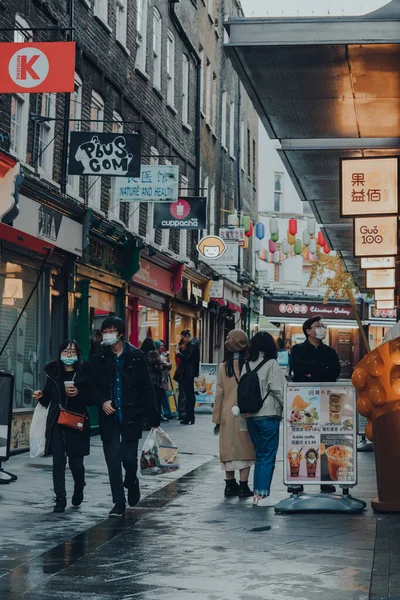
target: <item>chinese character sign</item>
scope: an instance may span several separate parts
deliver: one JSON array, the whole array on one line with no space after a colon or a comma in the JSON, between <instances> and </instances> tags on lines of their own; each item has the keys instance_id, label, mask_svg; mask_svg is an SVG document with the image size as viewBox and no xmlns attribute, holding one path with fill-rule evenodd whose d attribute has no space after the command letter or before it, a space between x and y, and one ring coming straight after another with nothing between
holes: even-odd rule
<instances>
[{"instance_id":1,"label":"chinese character sign","mask_svg":"<svg viewBox=\"0 0 400 600\"><path fill-rule=\"evenodd\" d=\"M351 384L324 383L315 385L305 384L290 385L286 386L284 438L285 484L310 484L335 482L351 485L356 483L356 423L355 392Z\"/></svg>"},{"instance_id":2,"label":"chinese character sign","mask_svg":"<svg viewBox=\"0 0 400 600\"><path fill-rule=\"evenodd\" d=\"M379 158L342 159L341 164L341 213L343 217L362 215L397 214L398 210L398 159L391 157Z\"/></svg>"},{"instance_id":3,"label":"chinese character sign","mask_svg":"<svg viewBox=\"0 0 400 600\"><path fill-rule=\"evenodd\" d=\"M118 184L116 190L116 200L122 202L177 202L178 198L179 176L179 167L175 165L141 165L140 176L122 179L118 180Z\"/></svg>"},{"instance_id":4,"label":"chinese character sign","mask_svg":"<svg viewBox=\"0 0 400 600\"><path fill-rule=\"evenodd\" d=\"M232 242L238 242L240 246L244 245L245 233L244 228L220 228L219 232L219 236L225 241Z\"/></svg>"},{"instance_id":5,"label":"chinese character sign","mask_svg":"<svg viewBox=\"0 0 400 600\"><path fill-rule=\"evenodd\" d=\"M398 246L397 243L397 230L398 216L388 216L386 217L359 217L354 219L354 240L355 256L361 257L366 257L393 256L397 255Z\"/></svg>"}]
</instances>

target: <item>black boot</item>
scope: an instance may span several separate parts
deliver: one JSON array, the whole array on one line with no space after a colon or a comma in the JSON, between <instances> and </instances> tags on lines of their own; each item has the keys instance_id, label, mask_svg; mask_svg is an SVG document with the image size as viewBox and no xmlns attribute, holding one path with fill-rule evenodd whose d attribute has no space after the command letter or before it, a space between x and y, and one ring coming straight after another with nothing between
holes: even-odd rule
<instances>
[{"instance_id":1,"label":"black boot","mask_svg":"<svg viewBox=\"0 0 400 600\"><path fill-rule=\"evenodd\" d=\"M53 512L58 513L66 512L65 511L67 501L65 496L57 496L56 499L56 503L53 509Z\"/></svg>"},{"instance_id":2,"label":"black boot","mask_svg":"<svg viewBox=\"0 0 400 600\"><path fill-rule=\"evenodd\" d=\"M130 482L128 486L128 503L130 507L134 507L135 506L139 503L141 495L140 492L139 481L137 477L136 477L132 484Z\"/></svg>"},{"instance_id":3,"label":"black boot","mask_svg":"<svg viewBox=\"0 0 400 600\"><path fill-rule=\"evenodd\" d=\"M240 481L239 484L239 489L238 494L239 498L245 498L253 496L253 491L251 491L248 485L248 481Z\"/></svg>"},{"instance_id":4,"label":"black boot","mask_svg":"<svg viewBox=\"0 0 400 600\"><path fill-rule=\"evenodd\" d=\"M71 501L73 506L77 507L81 505L83 501L84 495L84 485L86 484L77 484L75 483L74 489L74 493Z\"/></svg>"},{"instance_id":5,"label":"black boot","mask_svg":"<svg viewBox=\"0 0 400 600\"><path fill-rule=\"evenodd\" d=\"M229 497L238 496L239 492L239 486L235 479L230 479L232 480L225 480L226 484L224 493L225 497Z\"/></svg>"}]
</instances>

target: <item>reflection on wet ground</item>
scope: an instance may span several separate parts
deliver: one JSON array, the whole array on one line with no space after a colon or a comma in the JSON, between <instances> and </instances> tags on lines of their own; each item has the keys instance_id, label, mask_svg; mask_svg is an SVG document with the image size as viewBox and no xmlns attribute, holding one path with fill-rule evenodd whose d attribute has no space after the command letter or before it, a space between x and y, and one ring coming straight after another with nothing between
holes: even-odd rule
<instances>
[{"instance_id":1,"label":"reflection on wet ground","mask_svg":"<svg viewBox=\"0 0 400 600\"><path fill-rule=\"evenodd\" d=\"M0 600L116 600L233 600L400 600L400 517L393 515L374 515L370 508L361 515L304 514L298 515L275 515L272 509L253 507L251 499L223 498L224 483L218 460L207 458L187 474L150 494L122 520L99 520L99 509L91 511L89 499L83 511L71 510L60 518L46 513L36 505L26 504L37 516L39 523L33 528L32 515L19 512L19 528L5 518L0 543ZM354 495L368 501L375 493L374 457L366 454L359 457L359 484ZM286 496L282 482L282 460L278 460L274 482L274 495L280 499ZM211 428L200 432L204 435L203 445L213 444ZM69 526L71 531L68 541L58 542ZM54 530L54 546L49 548L49 535ZM104 512L108 506L107 497L104 502Z\"/></svg>"}]
</instances>

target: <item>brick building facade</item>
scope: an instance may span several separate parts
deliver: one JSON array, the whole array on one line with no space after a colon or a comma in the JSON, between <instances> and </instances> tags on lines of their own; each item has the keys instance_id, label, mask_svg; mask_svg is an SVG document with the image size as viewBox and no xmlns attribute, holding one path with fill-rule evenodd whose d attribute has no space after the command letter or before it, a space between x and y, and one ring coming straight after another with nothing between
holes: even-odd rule
<instances>
[{"instance_id":1,"label":"brick building facade","mask_svg":"<svg viewBox=\"0 0 400 600\"><path fill-rule=\"evenodd\" d=\"M53 243L55 249L42 272L40 256L27 246L16 247L11 241L1 240L0 295L3 299L0 316L7 330L23 312L22 338L11 342L6 354L0 357L0 368L17 372L18 386L16 405L21 411L14 419L15 447L24 447L32 408L30 390L40 384L44 363L57 352L58 343L68 335L76 336L87 359L91 349L90 336L106 314L117 314L127 319L129 340L137 344L148 334L175 343L182 329L188 327L202 337L203 361L217 361L226 329L238 324L232 316L228 324L210 307L207 281L222 275L233 282L238 279L236 268L214 273L210 267L198 263L196 247L199 231L153 230L153 205L144 203L118 203L115 197L115 178L69 176L64 194L62 182L65 94L0 94L0 133L11 136L10 154L18 159L25 179L20 189L19 216L10 226ZM70 17L67 6L73 4L73 38L76 42L75 92L70 96L69 131L138 132L142 137L142 164L179 164L181 195L204 195L208 197L208 216L206 232L218 234L219 227L227 223L228 214L241 207L256 220L257 208L257 116L238 80L224 52L224 18L242 14L238 0L75 0L61 4L56 0L3 0L0 7L2 26L0 41L60 41L68 39ZM241 252L241 265L249 282L253 273L251 248ZM24 303L38 278L39 283L27 308ZM23 282L11 286L9 278Z\"/></svg>"}]
</instances>

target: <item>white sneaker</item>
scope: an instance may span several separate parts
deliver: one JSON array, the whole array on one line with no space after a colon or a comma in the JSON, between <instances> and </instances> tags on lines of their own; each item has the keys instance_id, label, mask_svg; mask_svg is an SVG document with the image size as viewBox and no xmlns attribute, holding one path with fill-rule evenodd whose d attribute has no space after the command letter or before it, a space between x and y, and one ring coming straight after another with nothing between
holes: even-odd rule
<instances>
[{"instance_id":1,"label":"white sneaker","mask_svg":"<svg viewBox=\"0 0 400 600\"><path fill-rule=\"evenodd\" d=\"M259 507L274 507L278 502L279 501L270 496L268 496L258 500L257 505Z\"/></svg>"}]
</instances>

